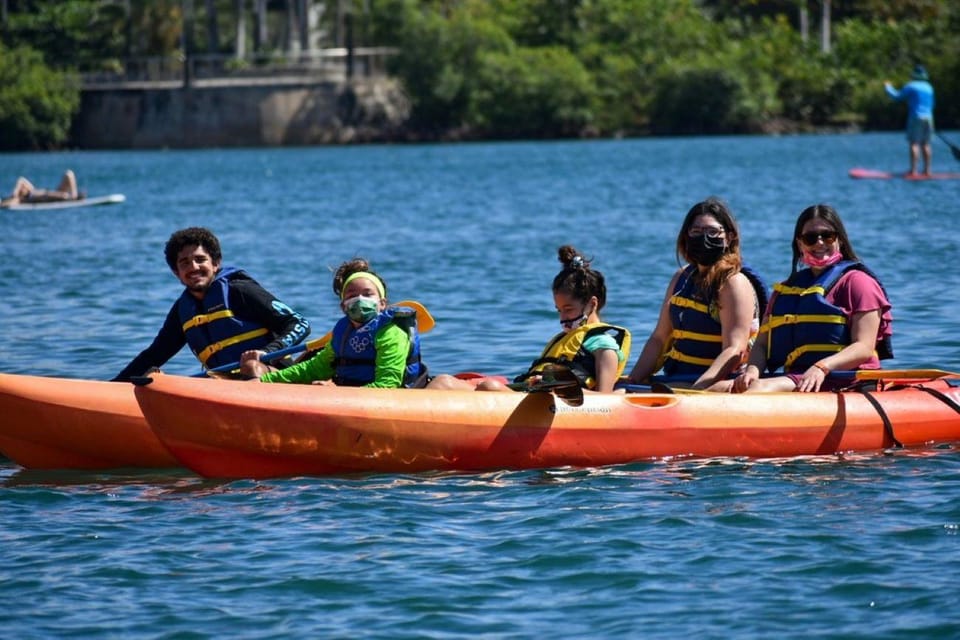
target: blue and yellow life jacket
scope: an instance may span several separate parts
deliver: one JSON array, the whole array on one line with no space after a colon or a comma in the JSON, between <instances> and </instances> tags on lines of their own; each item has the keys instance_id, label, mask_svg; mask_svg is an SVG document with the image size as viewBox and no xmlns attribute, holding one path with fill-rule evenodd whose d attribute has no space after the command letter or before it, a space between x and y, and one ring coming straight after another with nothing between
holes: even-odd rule
<instances>
[{"instance_id":1,"label":"blue and yellow life jacket","mask_svg":"<svg viewBox=\"0 0 960 640\"><path fill-rule=\"evenodd\" d=\"M795 273L786 281L775 285L771 313L761 330L768 332L767 367L772 373L782 366L785 372L804 371L827 354L839 352L851 343L849 319L843 309L828 302L826 296L844 274L853 269L862 270L873 278L883 287L876 275L861 263L852 261L841 261L815 276L811 269L804 269ZM876 344L878 359L893 358L891 342L888 335Z\"/></svg>"},{"instance_id":2,"label":"blue and yellow life jacket","mask_svg":"<svg viewBox=\"0 0 960 640\"><path fill-rule=\"evenodd\" d=\"M197 300L186 288L177 302L177 307L182 329L188 345L204 367L211 368L237 362L244 351L261 349L273 340L272 332L259 323L236 317L229 306L229 293L230 281L235 278L250 278L246 273L233 267L222 267L201 299Z\"/></svg>"},{"instance_id":3,"label":"blue and yellow life jacket","mask_svg":"<svg viewBox=\"0 0 960 640\"><path fill-rule=\"evenodd\" d=\"M336 384L343 386L361 386L374 382L376 375L376 347L375 340L378 332L391 324L395 324L405 331L410 338L410 348L405 369L404 387L421 387L426 385L426 367L421 363L420 341L416 318L416 311L412 308L391 306L379 313L376 317L360 327L354 327L348 317L342 317L333 328L331 342L335 355L333 363L335 370L333 379Z\"/></svg>"},{"instance_id":4,"label":"blue and yellow life jacket","mask_svg":"<svg viewBox=\"0 0 960 640\"><path fill-rule=\"evenodd\" d=\"M722 329L715 297L708 300L706 293L701 290L695 276L698 270L696 265L688 265L677 280L669 305L669 311L673 328L668 350L662 355L664 372L669 376L690 375L700 375L707 370L722 351ZM757 312L758 316L764 312L768 298L766 285L757 272L744 264L739 271L747 277L754 289L758 302ZM757 332L753 331L750 336L750 345L755 339Z\"/></svg>"},{"instance_id":5,"label":"blue and yellow life jacket","mask_svg":"<svg viewBox=\"0 0 960 640\"><path fill-rule=\"evenodd\" d=\"M605 333L610 335L616 342L624 356L617 367L617 378L621 375L628 359L631 346L630 332L625 328L605 323L593 323L583 325L566 333L562 332L552 338L539 358L533 362L526 373L516 378L514 382L521 382L539 373L550 365L561 365L570 369L576 376L582 387L593 390L596 386L596 364L592 353L583 348L583 344L591 337Z\"/></svg>"}]
</instances>

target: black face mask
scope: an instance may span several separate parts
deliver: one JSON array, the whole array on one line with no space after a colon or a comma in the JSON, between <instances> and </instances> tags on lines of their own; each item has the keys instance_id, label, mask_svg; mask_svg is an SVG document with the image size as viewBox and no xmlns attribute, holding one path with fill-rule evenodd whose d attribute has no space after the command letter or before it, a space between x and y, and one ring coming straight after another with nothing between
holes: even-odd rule
<instances>
[{"instance_id":1,"label":"black face mask","mask_svg":"<svg viewBox=\"0 0 960 640\"><path fill-rule=\"evenodd\" d=\"M723 238L718 238L712 239L705 235L695 237L688 237L687 242L687 252L689 257L697 264L705 266L710 266L714 264L723 256L726 251L726 247Z\"/></svg>"}]
</instances>

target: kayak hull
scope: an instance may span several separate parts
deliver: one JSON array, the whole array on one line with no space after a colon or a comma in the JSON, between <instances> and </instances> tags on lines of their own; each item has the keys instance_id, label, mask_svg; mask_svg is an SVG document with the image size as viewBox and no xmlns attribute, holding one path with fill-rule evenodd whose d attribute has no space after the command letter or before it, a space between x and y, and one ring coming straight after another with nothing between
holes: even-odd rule
<instances>
[{"instance_id":1,"label":"kayak hull","mask_svg":"<svg viewBox=\"0 0 960 640\"><path fill-rule=\"evenodd\" d=\"M98 381L5 374L0 375L0 452L21 466L36 469L101 469L131 467L159 468L180 466L148 427L134 396L133 385Z\"/></svg>"},{"instance_id":2,"label":"kayak hull","mask_svg":"<svg viewBox=\"0 0 960 640\"><path fill-rule=\"evenodd\" d=\"M500 393L492 392L366 389L228 382L157 375L150 384L136 388L135 395L151 429L183 465L206 477L240 478L382 472L387 473L545 468L562 466L591 467L665 458L725 456L767 458L882 450L895 445L894 436L907 447L960 441L960 413L948 403L960 403L960 391L944 382L928 382L943 392L946 402L915 388L874 394L894 431L889 433L880 414L863 394L587 394L581 406L574 406L550 393Z\"/></svg>"}]
</instances>

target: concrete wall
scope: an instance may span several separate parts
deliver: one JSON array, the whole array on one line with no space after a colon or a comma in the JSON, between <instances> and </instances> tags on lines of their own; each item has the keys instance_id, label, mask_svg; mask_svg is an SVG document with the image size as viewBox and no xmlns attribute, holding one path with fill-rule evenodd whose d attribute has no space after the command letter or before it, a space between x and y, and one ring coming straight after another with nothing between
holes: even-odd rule
<instances>
[{"instance_id":1,"label":"concrete wall","mask_svg":"<svg viewBox=\"0 0 960 640\"><path fill-rule=\"evenodd\" d=\"M80 111L72 130L72 145L87 149L115 149L298 145L387 140L400 138L409 112L409 102L394 80L386 78L364 78L347 82L233 84L216 86L153 88L124 86L108 89L83 90Z\"/></svg>"}]
</instances>

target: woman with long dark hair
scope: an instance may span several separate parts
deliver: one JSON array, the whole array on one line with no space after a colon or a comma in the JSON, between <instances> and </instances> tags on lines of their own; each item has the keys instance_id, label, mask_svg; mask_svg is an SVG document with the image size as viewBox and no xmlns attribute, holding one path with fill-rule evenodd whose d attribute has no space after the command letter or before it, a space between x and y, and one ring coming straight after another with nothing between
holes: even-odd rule
<instances>
[{"instance_id":1,"label":"woman with long dark hair","mask_svg":"<svg viewBox=\"0 0 960 640\"><path fill-rule=\"evenodd\" d=\"M733 385L733 392L756 391L797 391L804 392L839 389L849 381L829 377L832 371L880 368L879 359L892 357L890 302L879 280L858 258L838 213L826 203L807 207L798 217L793 234L791 272L787 280L775 286L760 335L751 352L749 364ZM782 368L784 376L761 378L764 369L773 372Z\"/></svg>"},{"instance_id":2,"label":"woman with long dark hair","mask_svg":"<svg viewBox=\"0 0 960 640\"><path fill-rule=\"evenodd\" d=\"M673 276L667 288L656 325L629 376L630 383L642 383L662 368L667 382L673 377L679 386L691 381L693 388L706 389L729 382L728 377L739 369L745 361L758 331L760 315L766 303L766 288L758 275L742 263L738 225L728 207L717 198L710 198L691 207L685 217L676 240L677 262L687 262Z\"/></svg>"}]
</instances>

